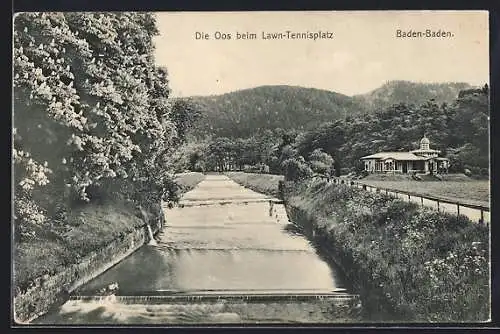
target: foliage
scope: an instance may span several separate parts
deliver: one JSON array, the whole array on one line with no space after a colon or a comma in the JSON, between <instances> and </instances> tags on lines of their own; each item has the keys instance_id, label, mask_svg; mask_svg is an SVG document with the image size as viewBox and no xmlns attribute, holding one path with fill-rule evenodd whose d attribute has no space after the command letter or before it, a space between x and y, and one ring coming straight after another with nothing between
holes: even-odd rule
<instances>
[{"instance_id":1,"label":"foliage","mask_svg":"<svg viewBox=\"0 0 500 334\"><path fill-rule=\"evenodd\" d=\"M171 113L167 75L166 70L157 68L154 62L152 37L158 33L153 15L145 13L23 13L16 16L14 26L14 128L15 224L18 236L29 237L26 227L56 220L55 215L69 210L72 206L111 196L118 195L144 206L172 197L172 177L166 168L169 157L183 138L184 124L179 118L181 106Z\"/></svg>"},{"instance_id":2,"label":"foliage","mask_svg":"<svg viewBox=\"0 0 500 334\"><path fill-rule=\"evenodd\" d=\"M466 168L471 169L471 167L487 168L488 164L488 155L482 154L479 148L470 143L466 143L466 144L460 147L455 149L449 150L450 167L450 171L457 172L462 172Z\"/></svg>"},{"instance_id":3,"label":"foliage","mask_svg":"<svg viewBox=\"0 0 500 334\"><path fill-rule=\"evenodd\" d=\"M172 163L173 168L178 172L186 170L207 171L217 171L242 170L254 172L273 173L281 173L281 162L288 157L296 156L289 144L292 143L296 135L296 131L286 131L279 128L272 130L266 130L247 138L238 138L220 137L200 139L192 139L180 147L178 151L173 154Z\"/></svg>"},{"instance_id":4,"label":"foliage","mask_svg":"<svg viewBox=\"0 0 500 334\"><path fill-rule=\"evenodd\" d=\"M330 175L334 167L334 159L328 154L324 152L320 149L315 149L309 156L309 164L313 172L318 173L316 174Z\"/></svg>"},{"instance_id":5,"label":"foliage","mask_svg":"<svg viewBox=\"0 0 500 334\"><path fill-rule=\"evenodd\" d=\"M440 104L453 102L456 98L460 91L470 88L470 85L466 83L421 83L398 80L394 80L386 83L380 87L368 93L353 97L368 104L372 110L378 110L386 108L392 105L402 103L419 105L431 99Z\"/></svg>"},{"instance_id":6,"label":"foliage","mask_svg":"<svg viewBox=\"0 0 500 334\"><path fill-rule=\"evenodd\" d=\"M169 162L169 168L173 169L177 173L181 173L187 171L191 171L202 172L206 170L205 161L204 157L207 151L208 146L210 142L207 140L202 141L189 141L179 146L177 150L173 153Z\"/></svg>"},{"instance_id":7,"label":"foliage","mask_svg":"<svg viewBox=\"0 0 500 334\"><path fill-rule=\"evenodd\" d=\"M453 103L460 91L471 87L465 83L444 83L440 84L420 83L415 83L404 81L391 81L377 89L366 94L351 97L333 92L323 90L290 86L263 86L215 96L197 97L192 98L204 109L203 114L195 126L197 135L201 137L208 135L230 137L249 137L261 129L273 129L278 127L290 130L311 130L325 122L330 122L348 117L356 118L362 115L387 108L400 103L420 105L431 99L437 104L448 103Z\"/></svg>"},{"instance_id":8,"label":"foliage","mask_svg":"<svg viewBox=\"0 0 500 334\"><path fill-rule=\"evenodd\" d=\"M422 322L485 321L489 316L489 257L488 248L489 234L487 228L473 223L464 216L457 217L375 193L366 192L359 189L322 182L314 182L305 186L287 189L287 203L298 218L291 218L300 225L312 225L317 230L324 245L338 256L346 271L347 278L354 283L364 299L364 306L367 313L374 313L383 309L390 314L389 320ZM382 320L382 314L372 314L376 320ZM299 216L298 212L306 213Z\"/></svg>"},{"instance_id":9,"label":"foliage","mask_svg":"<svg viewBox=\"0 0 500 334\"><path fill-rule=\"evenodd\" d=\"M298 150L294 157L303 156L307 161L314 150L321 149L334 158L334 171L338 177L343 169L360 172L365 168L358 158L380 151L408 151L418 148L420 140L425 133L431 140L433 148L439 149L452 160L451 171L463 172L463 168L469 168L474 174L486 175L488 166L489 90L487 86L476 89L465 83L452 83L430 84L401 81L392 81L369 93L351 98L338 94L319 90L285 86L264 86L215 96L190 98L202 111L191 132L197 140L222 137L231 142L234 157L223 157L230 160L240 160L216 168L242 170L245 165L267 164L271 173L281 173L281 163L290 157L280 157L285 146ZM315 169L323 169L318 163L310 162ZM218 162L211 161L209 169L214 169ZM212 160L222 159L220 155L214 154Z\"/></svg>"},{"instance_id":10,"label":"foliage","mask_svg":"<svg viewBox=\"0 0 500 334\"><path fill-rule=\"evenodd\" d=\"M201 111L200 107L194 102L190 99L175 99L170 114L171 118L174 123L177 130L177 137L178 143L184 142L189 132L196 120L200 117Z\"/></svg>"},{"instance_id":11,"label":"foliage","mask_svg":"<svg viewBox=\"0 0 500 334\"><path fill-rule=\"evenodd\" d=\"M282 163L283 174L285 178L285 180L290 181L300 181L309 178L313 175L313 172L306 162L304 158L300 156L298 159L293 159L293 158L285 160Z\"/></svg>"},{"instance_id":12,"label":"foliage","mask_svg":"<svg viewBox=\"0 0 500 334\"><path fill-rule=\"evenodd\" d=\"M226 111L225 107L240 103L237 96L265 95L276 87L264 87L208 98L204 106L204 116L200 116L199 122L208 122L202 117L212 117L213 108L224 110L223 123L219 128L211 126L213 138L195 141L208 141L214 143L202 159L198 156L208 170L250 170L250 166L267 165L271 173L283 174L282 163L289 159L305 158L314 172L324 174L333 172L338 176L344 171L361 171L365 168L359 158L379 151L408 151L418 148L420 140L425 133L431 139L433 148L438 149L451 160L450 172L463 172L466 168L476 175L488 175L489 156L488 133L489 120L488 87L470 90L466 84L417 84L402 82L395 82L388 85L395 92L402 87L416 87L415 98L404 99L383 108L373 108L369 114L365 112L348 114L345 118L340 117L330 121L326 118L312 127L301 125L289 126L287 122L282 122L272 131L263 126L252 134L242 131L234 132L234 129L241 127L238 110ZM318 149L333 158L333 167L327 162L309 156ZM244 127L254 126L260 122L253 118L245 121ZM192 133L200 136L199 123L195 123ZM276 89L286 95L288 90L282 87ZM199 104L203 105L204 98L196 98ZM227 115L233 115L235 119L226 119ZM218 133L228 134L224 137L218 137ZM426 101L423 97L432 97ZM272 116L267 115L266 120Z\"/></svg>"},{"instance_id":13,"label":"foliage","mask_svg":"<svg viewBox=\"0 0 500 334\"><path fill-rule=\"evenodd\" d=\"M205 112L196 124L196 134L202 137L209 135L227 137L250 137L259 130L266 129L272 130L276 128L291 129L311 129L323 122L337 119L343 117L347 114L356 114L366 112L364 105L343 94L317 89L289 86L263 86L255 88L242 90L217 96L197 97L192 98L202 106Z\"/></svg>"},{"instance_id":14,"label":"foliage","mask_svg":"<svg viewBox=\"0 0 500 334\"><path fill-rule=\"evenodd\" d=\"M450 171L457 171L462 172L466 165L479 168L479 173L488 167L489 163L488 126L489 128L488 86L483 88L463 91L452 105L444 104L439 105L434 101L428 101L418 106L400 103L361 117L352 117L323 124L315 129L306 132L299 136L295 144L299 154L305 157L319 148L336 158L335 162L341 162L343 166L353 167L359 171L363 168L358 159L363 156L382 151L408 151L418 148L420 140L425 133L431 140L433 148L441 150L444 155L448 154L452 165Z\"/></svg>"}]
</instances>

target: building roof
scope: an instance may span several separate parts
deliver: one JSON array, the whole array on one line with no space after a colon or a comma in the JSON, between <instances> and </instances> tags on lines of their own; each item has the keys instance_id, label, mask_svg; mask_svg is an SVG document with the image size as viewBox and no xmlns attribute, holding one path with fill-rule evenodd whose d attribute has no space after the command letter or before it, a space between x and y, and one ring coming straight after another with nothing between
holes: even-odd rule
<instances>
[{"instance_id":1,"label":"building roof","mask_svg":"<svg viewBox=\"0 0 500 334\"><path fill-rule=\"evenodd\" d=\"M388 159L399 160L427 160L427 158L419 156L416 155L410 152L380 152L378 153L362 157L362 158L359 159L377 159L384 160Z\"/></svg>"},{"instance_id":2,"label":"building roof","mask_svg":"<svg viewBox=\"0 0 500 334\"><path fill-rule=\"evenodd\" d=\"M374 154L366 156L360 158L361 160L366 159L371 159L384 160L391 159L401 161L418 161L435 159L438 160L448 160L447 158L429 157L422 156L419 154L438 154L442 151L430 149L428 144L430 143L429 139L425 135L420 141L421 145L419 149L414 150L407 152L381 152Z\"/></svg>"},{"instance_id":3,"label":"building roof","mask_svg":"<svg viewBox=\"0 0 500 334\"><path fill-rule=\"evenodd\" d=\"M410 151L412 153L440 153L440 151L439 150L429 149L421 150L423 149L419 149Z\"/></svg>"}]
</instances>

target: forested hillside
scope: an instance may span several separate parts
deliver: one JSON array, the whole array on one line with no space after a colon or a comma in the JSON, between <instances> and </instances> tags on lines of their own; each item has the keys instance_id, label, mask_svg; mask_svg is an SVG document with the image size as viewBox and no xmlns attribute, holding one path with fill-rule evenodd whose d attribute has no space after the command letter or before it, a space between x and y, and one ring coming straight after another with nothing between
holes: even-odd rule
<instances>
[{"instance_id":1,"label":"forested hillside","mask_svg":"<svg viewBox=\"0 0 500 334\"><path fill-rule=\"evenodd\" d=\"M371 113L385 109L395 104L401 103L419 105L432 99L436 104L453 103L461 90L470 88L470 84L462 83L419 83L404 81L392 81L371 92L353 97L325 90L292 86L262 86L214 96L197 96L185 99L196 105L200 115L194 126L196 136L201 137L209 135L231 137L246 137L258 131L277 128L301 130L310 130L323 123Z\"/></svg>"},{"instance_id":2,"label":"forested hillside","mask_svg":"<svg viewBox=\"0 0 500 334\"><path fill-rule=\"evenodd\" d=\"M333 92L318 89L289 86L263 86L255 88L242 90L217 96L199 97L190 98L193 102L199 105L202 112L198 121L195 126L197 135L208 135L234 137L245 137L253 134L258 130L279 128L288 129L311 129L324 122L339 119L349 115L359 115L367 111L364 104L356 101L348 96Z\"/></svg>"},{"instance_id":3,"label":"forested hillside","mask_svg":"<svg viewBox=\"0 0 500 334\"><path fill-rule=\"evenodd\" d=\"M419 105L429 100L433 99L435 103L439 104L444 103L451 103L457 98L460 91L471 88L470 84L464 83L422 83L398 80L390 81L378 88L365 94L355 95L354 99L366 104L369 109L374 110L378 110L386 108L398 103L413 104Z\"/></svg>"},{"instance_id":4,"label":"forested hillside","mask_svg":"<svg viewBox=\"0 0 500 334\"><path fill-rule=\"evenodd\" d=\"M451 164L450 172L463 172L466 168L476 175L488 176L489 158L488 130L489 126L489 90L486 84L483 88L462 90L454 102L438 104L433 100L429 100L419 105L401 103L370 113L358 114L322 123L309 130L284 129L279 127L272 130L262 130L251 135L241 134L238 138L215 136L201 140L192 140L188 145L183 147L183 153L173 158L179 169L246 169L267 171L280 174L289 173L306 176L313 172L331 172L333 168L336 173L362 170L359 157L382 151L407 151L418 148L419 141L425 133L430 138L432 147L441 150L442 154L450 158Z\"/></svg>"},{"instance_id":5,"label":"forested hillside","mask_svg":"<svg viewBox=\"0 0 500 334\"><path fill-rule=\"evenodd\" d=\"M360 157L381 151L408 151L417 148L420 139L425 134L430 138L432 147L441 151L451 159L451 170L462 172L464 168L473 169L476 174L488 174L488 154L489 100L488 87L481 89L473 89L462 91L454 103L440 105L433 101L428 101L418 106L401 103L362 117L355 117L324 124L316 129L302 134L296 141L299 154L306 155L314 149L320 148L340 159L343 166L351 168L356 167L361 168L359 160Z\"/></svg>"}]
</instances>

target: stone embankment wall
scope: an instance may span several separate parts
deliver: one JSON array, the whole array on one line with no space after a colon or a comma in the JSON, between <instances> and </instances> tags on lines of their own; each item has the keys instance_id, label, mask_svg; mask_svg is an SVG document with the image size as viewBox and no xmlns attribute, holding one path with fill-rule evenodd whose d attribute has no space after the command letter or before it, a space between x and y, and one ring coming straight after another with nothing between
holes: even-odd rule
<instances>
[{"instance_id":1,"label":"stone embankment wall","mask_svg":"<svg viewBox=\"0 0 500 334\"><path fill-rule=\"evenodd\" d=\"M106 246L99 250L89 254L78 263L70 266L54 275L45 275L36 279L34 286L27 290L14 296L14 320L19 324L26 324L55 307L66 301L72 291L96 277L118 263L131 254L150 239L146 224L125 236L114 240ZM152 226L153 233L157 233L160 226Z\"/></svg>"}]
</instances>

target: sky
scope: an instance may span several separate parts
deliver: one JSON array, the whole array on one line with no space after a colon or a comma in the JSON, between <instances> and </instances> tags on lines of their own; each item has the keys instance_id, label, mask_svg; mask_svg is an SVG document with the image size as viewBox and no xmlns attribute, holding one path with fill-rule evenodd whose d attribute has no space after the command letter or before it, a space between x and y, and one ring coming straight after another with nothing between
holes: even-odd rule
<instances>
[{"instance_id":1,"label":"sky","mask_svg":"<svg viewBox=\"0 0 500 334\"><path fill-rule=\"evenodd\" d=\"M160 35L154 38L156 63L167 68L173 96L214 95L264 85L291 85L324 89L348 95L362 94L372 90L391 80L404 80L420 82L467 82L473 85L483 85L489 82L489 52L488 13L484 11L375 11L337 12L160 12L156 14ZM262 34L288 31L296 32L331 32L334 38L316 39L263 39ZM453 37L443 38L397 38L397 31L424 31L428 29L452 32ZM236 33L255 33L258 38L250 40L236 40ZM216 32L232 35L230 40L215 39ZM196 39L197 32L209 35L210 39Z\"/></svg>"}]
</instances>

